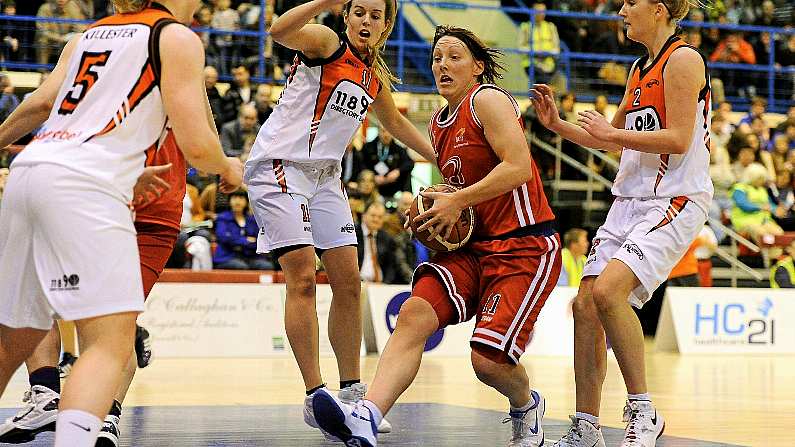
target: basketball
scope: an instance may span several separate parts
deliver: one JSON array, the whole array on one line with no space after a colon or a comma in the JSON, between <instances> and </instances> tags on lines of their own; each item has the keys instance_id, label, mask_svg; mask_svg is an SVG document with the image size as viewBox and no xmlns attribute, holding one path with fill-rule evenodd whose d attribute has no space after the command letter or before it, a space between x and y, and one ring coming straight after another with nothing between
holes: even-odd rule
<instances>
[{"instance_id":1,"label":"basketball","mask_svg":"<svg viewBox=\"0 0 795 447\"><path fill-rule=\"evenodd\" d=\"M469 240L474 230L475 224L475 212L471 207L465 208L462 212L458 221L455 225L448 239L444 239L443 235L438 235L429 241L430 230L418 231L418 228L425 222L414 222L414 218L431 208L433 204L433 200L417 194L409 210L409 220L411 229L414 237L431 250L444 252L455 250L465 245ZM456 188L447 184L436 184L424 190L426 192L455 192Z\"/></svg>"}]
</instances>

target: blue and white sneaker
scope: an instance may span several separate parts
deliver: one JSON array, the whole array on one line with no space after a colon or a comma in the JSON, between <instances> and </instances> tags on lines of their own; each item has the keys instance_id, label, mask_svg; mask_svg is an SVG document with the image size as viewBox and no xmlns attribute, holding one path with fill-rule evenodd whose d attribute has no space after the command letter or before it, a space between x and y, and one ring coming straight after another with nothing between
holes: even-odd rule
<instances>
[{"instance_id":1,"label":"blue and white sneaker","mask_svg":"<svg viewBox=\"0 0 795 447\"><path fill-rule=\"evenodd\" d=\"M316 422L321 430L337 438L347 446L366 447L377 447L377 423L371 411L360 401L353 405L346 404L325 389L320 389L312 395L313 414Z\"/></svg>"},{"instance_id":2,"label":"blue and white sneaker","mask_svg":"<svg viewBox=\"0 0 795 447\"><path fill-rule=\"evenodd\" d=\"M357 383L339 391L337 396L342 402L350 405L354 405L365 397L367 390L367 385L363 383ZM380 434L391 433L392 429L391 423L384 416L378 426L378 433Z\"/></svg>"},{"instance_id":3,"label":"blue and white sneaker","mask_svg":"<svg viewBox=\"0 0 795 447\"><path fill-rule=\"evenodd\" d=\"M542 425L542 421L545 410L545 399L537 392L531 390L531 396L535 402L533 406L526 411L519 412L513 411L508 412L510 417L505 419L502 423L512 422L512 437L508 444L509 447L538 447L544 445L544 434Z\"/></svg>"},{"instance_id":4,"label":"blue and white sneaker","mask_svg":"<svg viewBox=\"0 0 795 447\"><path fill-rule=\"evenodd\" d=\"M333 436L319 427L314 415L314 411L312 405L314 393L313 394L305 397L305 402L303 410L303 415L305 423L311 427L318 429L322 432L324 436L328 441L335 442L342 442L339 438Z\"/></svg>"}]
</instances>

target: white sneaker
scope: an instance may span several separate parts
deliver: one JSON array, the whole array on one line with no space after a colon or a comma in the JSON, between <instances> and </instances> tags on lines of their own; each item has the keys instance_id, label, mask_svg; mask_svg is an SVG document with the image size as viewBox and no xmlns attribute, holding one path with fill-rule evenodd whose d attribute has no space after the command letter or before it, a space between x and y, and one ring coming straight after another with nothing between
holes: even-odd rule
<instances>
[{"instance_id":1,"label":"white sneaker","mask_svg":"<svg viewBox=\"0 0 795 447\"><path fill-rule=\"evenodd\" d=\"M650 401L634 401L627 401L624 410L624 415L623 420L627 423L624 438L619 447L654 447L658 438L662 435L665 427L665 423L663 417L656 410Z\"/></svg>"},{"instance_id":2,"label":"white sneaker","mask_svg":"<svg viewBox=\"0 0 795 447\"><path fill-rule=\"evenodd\" d=\"M312 397L313 414L320 429L338 438L348 446L367 447L377 447L377 427L371 412L360 400L354 406L344 403L325 389L321 389L314 393Z\"/></svg>"},{"instance_id":3,"label":"white sneaker","mask_svg":"<svg viewBox=\"0 0 795 447\"><path fill-rule=\"evenodd\" d=\"M39 385L33 385L30 390L25 392L23 400L24 407L14 416L6 420L0 427L0 443L22 443L32 441L38 433L46 431L54 431L60 397L58 393L46 387Z\"/></svg>"},{"instance_id":4,"label":"white sneaker","mask_svg":"<svg viewBox=\"0 0 795 447\"><path fill-rule=\"evenodd\" d=\"M542 421L545 410L545 400L537 391L531 391L531 396L535 403L531 408L524 412L517 412L509 411L510 417L505 419L503 423L512 422L512 437L508 444L509 447L535 447L542 446L544 442L544 434L542 425Z\"/></svg>"},{"instance_id":5,"label":"white sneaker","mask_svg":"<svg viewBox=\"0 0 795 447\"><path fill-rule=\"evenodd\" d=\"M595 426L588 421L571 416L571 425L568 431L561 439L554 443L552 447L605 447L605 443L603 435L600 429Z\"/></svg>"},{"instance_id":6,"label":"white sneaker","mask_svg":"<svg viewBox=\"0 0 795 447\"><path fill-rule=\"evenodd\" d=\"M339 391L338 398L343 402L352 405L363 399L366 394L367 389L367 385L363 383L356 383ZM378 433L382 434L387 433L391 433L392 429L391 423L384 417L378 427Z\"/></svg>"},{"instance_id":7,"label":"white sneaker","mask_svg":"<svg viewBox=\"0 0 795 447\"><path fill-rule=\"evenodd\" d=\"M323 434L326 439L333 442L342 442L339 438L333 436L327 432L320 428L315 418L312 404L313 400L314 393L305 397L305 404L303 410L303 415L305 423L311 427L319 429Z\"/></svg>"}]
</instances>

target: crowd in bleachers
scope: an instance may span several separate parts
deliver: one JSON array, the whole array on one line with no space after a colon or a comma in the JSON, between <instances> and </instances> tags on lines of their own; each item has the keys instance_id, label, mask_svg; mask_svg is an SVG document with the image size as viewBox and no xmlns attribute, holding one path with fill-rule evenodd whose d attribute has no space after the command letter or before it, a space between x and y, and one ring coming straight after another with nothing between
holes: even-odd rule
<instances>
[{"instance_id":1,"label":"crowd in bleachers","mask_svg":"<svg viewBox=\"0 0 795 447\"><path fill-rule=\"evenodd\" d=\"M795 159L795 107L790 107L785 122L775 122L767 116L765 100L754 96L750 112L737 120L730 103L720 101L712 119L711 170L716 192L711 215L754 239L795 229L795 199L792 170ZM282 79L294 53L267 41L265 73L259 73L257 37L210 32L206 28L226 31L259 30L260 5L238 0L208 0L196 14L194 24L206 48L205 88L225 153L246 160L260 127L275 107L276 85L252 83L252 75ZM362 244L371 233L377 243L379 279L388 282L408 282L412 267L429 256L426 249L402 230L404 214L411 202L413 158L384 129L371 129L369 140L362 134L342 161L342 174ZM257 229L249 213L244 193L228 196L219 192L216 178L191 169L189 173L181 240L170 267L279 269L278 262L255 253ZM534 5L536 24L520 24L519 47L528 47L531 39L535 50L553 53L533 60L539 80L554 83L559 72L557 57L562 41L573 51L590 51L640 55L641 50L626 39L620 22L545 18L546 8L565 11L617 13L621 1L555 0ZM785 65L795 65L795 35L784 35L724 33L712 28L689 28L682 36L713 60L743 62L766 61L769 39L776 40L776 62ZM32 60L52 64L69 35L84 28L79 23L5 22L0 35L0 60ZM692 10L689 20L790 27L794 8L787 2L777 5L773 1L715 0L707 10ZM81 19L96 19L110 13L108 0L1 0L4 14ZM610 86L622 93L628 71L624 65L609 61L594 68L593 76L605 81L605 93L612 93ZM588 158L586 152L565 141L562 150L609 179L616 173L609 164ZM7 78L0 76L0 121L20 102ZM562 118L576 123L574 92L560 95ZM317 21L340 31L344 28L341 7L317 17ZM558 137L535 125L531 107L525 113L528 130L553 145ZM296 1L268 1L265 13L266 25ZM537 150L534 155L545 178L554 176L554 160ZM7 173L8 155L0 160L0 198ZM607 115L608 97L600 94L593 107ZM583 174L564 165L562 178L584 178ZM723 76L727 88L734 88L733 78ZM748 83L742 94L753 94L753 83ZM232 82L219 84L219 76L228 75ZM791 85L784 96L793 96Z\"/></svg>"},{"instance_id":2,"label":"crowd in bleachers","mask_svg":"<svg viewBox=\"0 0 795 447\"><path fill-rule=\"evenodd\" d=\"M517 46L522 49L550 53L534 58L534 74L538 82L563 84L557 56L561 51L562 42L571 51L640 56L646 51L638 44L627 39L620 21L609 21L574 19L563 17L545 17L546 8L568 12L580 12L602 14L617 14L624 0L550 0L533 4L534 22L531 27L526 15L512 14L520 24ZM743 64L768 64L770 59L770 44L772 38L775 66L780 67L795 66L795 34L745 33L740 31L691 26L683 32L683 38L698 49L712 62ZM795 22L795 6L788 0L720 0L710 3L706 9L692 9L687 21L696 23L711 22L723 24L750 25L791 28ZM713 86L720 101L725 95L749 98L766 90L768 80L767 73L719 69L712 74L721 81ZM608 60L591 66L574 67L575 75L582 78L599 80L598 86L610 93L621 94L627 78L627 65ZM793 81L795 74L783 74L776 89L776 96L783 99L793 99ZM502 0L502 4L517 5L516 0ZM525 58L524 67L529 67L529 58Z\"/></svg>"}]
</instances>

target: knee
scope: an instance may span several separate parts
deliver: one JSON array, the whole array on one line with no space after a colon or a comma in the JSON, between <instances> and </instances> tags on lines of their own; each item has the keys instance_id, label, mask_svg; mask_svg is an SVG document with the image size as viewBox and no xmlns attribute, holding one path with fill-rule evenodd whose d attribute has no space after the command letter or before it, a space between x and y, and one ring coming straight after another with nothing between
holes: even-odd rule
<instances>
[{"instance_id":1,"label":"knee","mask_svg":"<svg viewBox=\"0 0 795 447\"><path fill-rule=\"evenodd\" d=\"M607 312L613 305L615 300L616 294L614 288L614 286L598 277L594 282L592 290L592 300L596 310L600 314Z\"/></svg>"},{"instance_id":2,"label":"knee","mask_svg":"<svg viewBox=\"0 0 795 447\"><path fill-rule=\"evenodd\" d=\"M431 336L438 328L438 319L432 306L426 301L420 298L414 297L410 297L401 307L397 321L395 332L399 331L402 333L412 334L424 340Z\"/></svg>"},{"instance_id":3,"label":"knee","mask_svg":"<svg viewBox=\"0 0 795 447\"><path fill-rule=\"evenodd\" d=\"M503 374L507 364L499 363L479 353L477 349L473 349L471 356L471 363L477 378L483 383L489 385L497 383L504 374Z\"/></svg>"},{"instance_id":4,"label":"knee","mask_svg":"<svg viewBox=\"0 0 795 447\"><path fill-rule=\"evenodd\" d=\"M316 280L314 271L307 271L299 274L292 278L291 282L288 286L295 296L304 299L313 298L315 294Z\"/></svg>"},{"instance_id":5,"label":"knee","mask_svg":"<svg viewBox=\"0 0 795 447\"><path fill-rule=\"evenodd\" d=\"M599 320L596 306L594 300L593 295L589 290L586 294L581 291L576 297L572 304L572 312L575 323L580 324L598 324Z\"/></svg>"}]
</instances>

